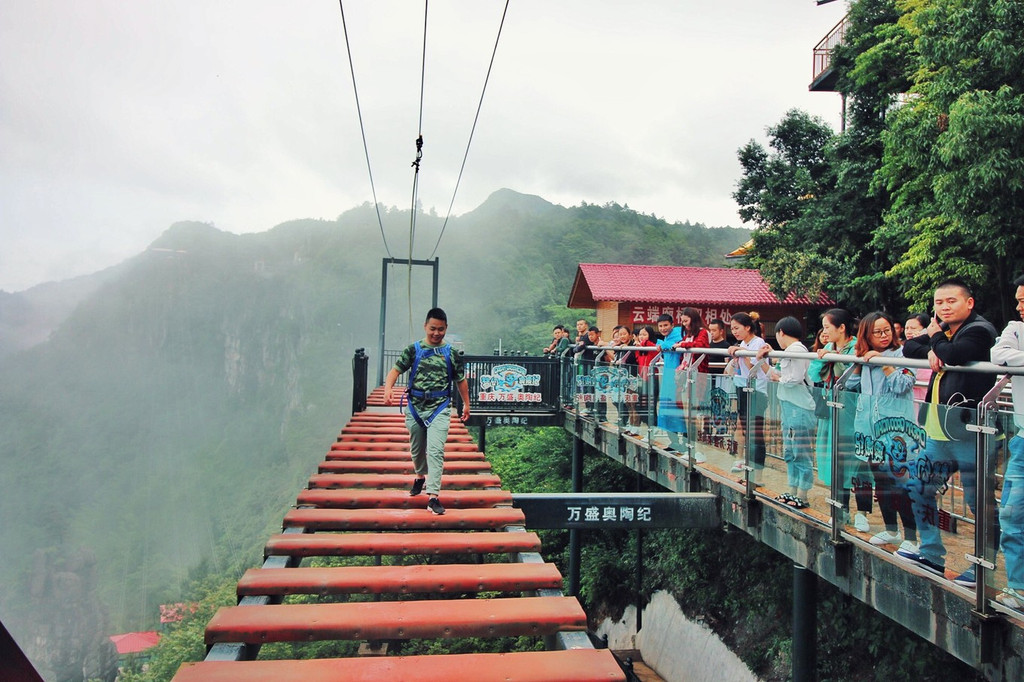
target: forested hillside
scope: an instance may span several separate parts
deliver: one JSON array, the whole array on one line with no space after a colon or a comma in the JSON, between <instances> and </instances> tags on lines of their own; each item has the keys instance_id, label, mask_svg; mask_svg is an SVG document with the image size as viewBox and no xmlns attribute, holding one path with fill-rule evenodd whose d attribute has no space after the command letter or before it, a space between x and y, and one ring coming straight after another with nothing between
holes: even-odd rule
<instances>
[{"instance_id":1,"label":"forested hillside","mask_svg":"<svg viewBox=\"0 0 1024 682\"><path fill-rule=\"evenodd\" d=\"M158 604L177 601L190 578L255 564L262 545L349 415L351 356L358 346L375 350L383 250L373 205L364 205L333 220L297 220L260 234L233 235L199 223L177 223L139 255L96 284L67 315L36 300L36 319L62 319L47 341L0 358L0 462L6 483L0 501L0 541L6 560L0 564L0 578L7 587L0 598L0 616L21 642L33 642L30 654L41 669L80 668L88 650L112 632L156 627ZM476 210L450 221L439 246L441 303L469 352L489 352L497 337L526 349L547 342L552 323L572 321L564 306L578 261L724 265L722 255L750 238L747 230L674 224L617 205L564 207L502 189ZM418 278L409 287L401 267L390 273L394 317L407 316L405 294L412 288L416 333L429 295ZM419 215L416 259L436 240L442 223L435 215ZM408 341L407 324L389 323L389 347ZM384 211L387 228L410 223L408 211ZM402 246L391 245L392 255L403 258Z\"/></svg>"}]
</instances>

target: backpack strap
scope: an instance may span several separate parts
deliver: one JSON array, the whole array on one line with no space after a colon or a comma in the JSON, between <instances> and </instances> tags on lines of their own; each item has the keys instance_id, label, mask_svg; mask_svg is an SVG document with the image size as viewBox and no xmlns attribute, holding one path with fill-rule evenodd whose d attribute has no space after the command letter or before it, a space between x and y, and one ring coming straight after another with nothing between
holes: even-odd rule
<instances>
[{"instance_id":1,"label":"backpack strap","mask_svg":"<svg viewBox=\"0 0 1024 682\"><path fill-rule=\"evenodd\" d=\"M454 366L451 357L451 347L448 343L439 347L423 347L417 340L414 345L416 352L410 370L407 393L410 413L418 424L423 427L428 427L441 411L449 407L452 399L452 385L454 381ZM448 376L448 380L444 389L432 391L424 391L416 389L414 383L420 360L437 354L441 354L445 358ZM429 400L440 398L445 398L426 419L421 417L415 407L412 398L419 398Z\"/></svg>"}]
</instances>

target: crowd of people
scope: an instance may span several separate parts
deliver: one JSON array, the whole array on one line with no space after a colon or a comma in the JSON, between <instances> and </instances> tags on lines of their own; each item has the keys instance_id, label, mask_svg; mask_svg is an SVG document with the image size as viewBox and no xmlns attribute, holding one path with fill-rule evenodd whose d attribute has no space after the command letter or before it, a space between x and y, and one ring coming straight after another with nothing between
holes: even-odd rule
<instances>
[{"instance_id":1,"label":"crowd of people","mask_svg":"<svg viewBox=\"0 0 1024 682\"><path fill-rule=\"evenodd\" d=\"M826 311L808 349L805 326L794 316L775 321L772 342L765 340L758 314L742 312L706 323L697 309L685 308L677 317L662 314L655 327L615 327L608 340L583 318L577 322L574 343L565 327L555 327L551 346L544 351L575 359L577 377L598 366L626 366L635 380L624 390L602 394L590 382L578 409L603 421L611 408L629 433L640 434L643 423L652 442L668 451L684 449L689 431L698 423L685 408L688 397L697 396L703 409L711 388L726 385L735 402L736 429L744 432L748 456L734 464L733 472L745 472L753 486L762 486L767 454L765 423L770 383L776 400L788 489L776 499L793 508L807 507L815 477L827 487L838 474L841 514L858 532L872 532L869 518L877 501L884 528L869 536L873 545L895 547L895 558L945 577L945 554L936 499L958 472L966 504L977 513L976 429L971 429L979 404L1000 377L992 372L947 371L949 367L985 362L1014 367L1024 366L1024 275L1014 282L1019 320L1011 321L1001 334L975 310L974 295L965 283L951 279L935 287L933 314L915 313L898 317L878 310L859 318L839 307ZM994 448L1002 448L1005 462L998 517L994 520L995 545L1003 551L1008 583L996 599L1010 608L1024 611L1024 437L1024 377L1012 380L1014 436L990 439ZM867 362L877 358L926 360L929 367L917 369ZM960 587L976 587L974 565L952 579ZM725 349L725 357L678 351L707 348ZM690 359L704 355L699 366L690 372ZM708 360L728 360L723 369ZM866 362L841 362L843 355ZM786 357L772 357L775 350L787 351Z\"/></svg>"}]
</instances>

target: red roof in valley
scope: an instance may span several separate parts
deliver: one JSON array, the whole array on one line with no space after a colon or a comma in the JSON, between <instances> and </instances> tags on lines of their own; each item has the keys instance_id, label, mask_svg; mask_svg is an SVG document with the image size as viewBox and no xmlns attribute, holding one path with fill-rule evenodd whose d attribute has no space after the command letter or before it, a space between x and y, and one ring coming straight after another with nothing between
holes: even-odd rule
<instances>
[{"instance_id":1,"label":"red roof in valley","mask_svg":"<svg viewBox=\"0 0 1024 682\"><path fill-rule=\"evenodd\" d=\"M829 305L833 302L823 293L814 303L803 297L788 296L782 303L770 291L758 270L727 268L580 263L578 269L568 304L570 308L593 308L598 301L661 303L684 303L697 305L752 306L763 305Z\"/></svg>"},{"instance_id":2,"label":"red roof in valley","mask_svg":"<svg viewBox=\"0 0 1024 682\"><path fill-rule=\"evenodd\" d=\"M123 655L141 652L158 644L161 636L159 632L153 631L146 631L112 635L109 638L116 647L118 655Z\"/></svg>"}]
</instances>

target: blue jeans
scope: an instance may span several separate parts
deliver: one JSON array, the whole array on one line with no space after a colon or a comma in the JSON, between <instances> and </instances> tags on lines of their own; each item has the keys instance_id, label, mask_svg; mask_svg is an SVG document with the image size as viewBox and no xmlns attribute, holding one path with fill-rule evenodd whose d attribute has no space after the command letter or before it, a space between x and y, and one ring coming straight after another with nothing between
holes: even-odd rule
<instances>
[{"instance_id":1,"label":"blue jeans","mask_svg":"<svg viewBox=\"0 0 1024 682\"><path fill-rule=\"evenodd\" d=\"M780 401L784 459L787 465L788 486L800 490L809 490L813 484L814 433L815 419L813 412L802 408L784 400Z\"/></svg>"},{"instance_id":2,"label":"blue jeans","mask_svg":"<svg viewBox=\"0 0 1024 682\"><path fill-rule=\"evenodd\" d=\"M910 463L907 491L911 500L920 540L920 555L935 564L943 565L946 552L938 525L938 512L935 500L936 493L942 488L953 473L959 471L966 501L973 514L977 515L977 491L976 446L974 440L958 441L941 441L929 438L923 451L915 462ZM999 535L999 522L994 519L996 539Z\"/></svg>"},{"instance_id":3,"label":"blue jeans","mask_svg":"<svg viewBox=\"0 0 1024 682\"><path fill-rule=\"evenodd\" d=\"M1016 434L1009 442L1007 446L1008 453L999 512L999 519L1002 531L1000 546L1004 554L1007 574L1008 587L1018 590L1024 589L1024 438Z\"/></svg>"}]
</instances>

